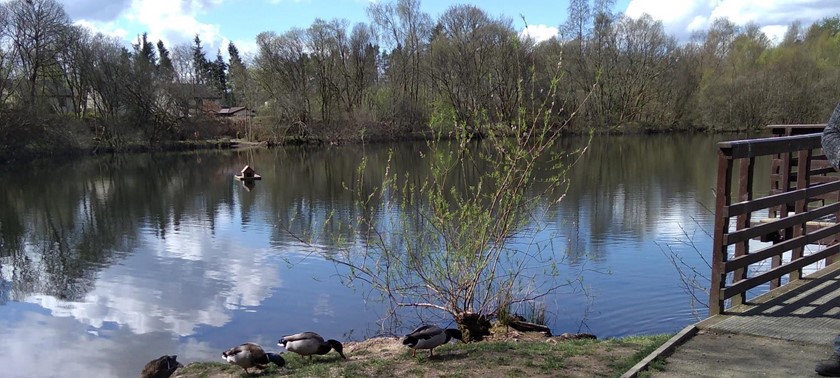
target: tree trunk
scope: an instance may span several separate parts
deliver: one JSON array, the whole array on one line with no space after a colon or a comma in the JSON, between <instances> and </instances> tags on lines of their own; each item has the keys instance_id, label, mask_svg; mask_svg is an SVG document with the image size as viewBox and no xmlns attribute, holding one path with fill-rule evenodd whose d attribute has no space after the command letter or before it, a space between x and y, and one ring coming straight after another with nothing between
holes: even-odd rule
<instances>
[{"instance_id":1,"label":"tree trunk","mask_svg":"<svg viewBox=\"0 0 840 378\"><path fill-rule=\"evenodd\" d=\"M472 313L463 313L456 316L456 322L463 335L465 342L480 341L486 336L490 335L491 324L488 318L483 315Z\"/></svg>"},{"instance_id":2,"label":"tree trunk","mask_svg":"<svg viewBox=\"0 0 840 378\"><path fill-rule=\"evenodd\" d=\"M525 332L538 332L543 333L546 337L551 337L552 335L550 328L544 325L529 322L521 320L512 320L509 325L512 328L518 331Z\"/></svg>"}]
</instances>

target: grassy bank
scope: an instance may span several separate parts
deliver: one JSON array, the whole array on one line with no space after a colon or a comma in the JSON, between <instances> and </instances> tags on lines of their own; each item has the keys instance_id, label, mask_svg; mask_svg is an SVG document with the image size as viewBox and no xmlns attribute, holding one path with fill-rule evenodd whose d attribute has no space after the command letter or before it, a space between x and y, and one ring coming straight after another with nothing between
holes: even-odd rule
<instances>
[{"instance_id":1,"label":"grassy bank","mask_svg":"<svg viewBox=\"0 0 840 378\"><path fill-rule=\"evenodd\" d=\"M271 365L263 371L251 370L252 376L267 377L297 376L302 377L392 377L396 376L429 377L613 377L619 376L667 340L670 335L655 335L603 340L579 340L537 339L523 340L507 339L465 344L449 344L436 349L434 357L429 358L425 351L418 351L416 358L411 356L411 350L401 345L397 338L376 338L357 343L347 343L345 350L348 360L344 361L334 352L324 356L316 356L311 361L292 353L285 353L286 367L281 369ZM177 372L174 377L192 378L205 377L214 378L247 376L240 367L225 364L220 358L220 362L198 362L189 364Z\"/></svg>"}]
</instances>

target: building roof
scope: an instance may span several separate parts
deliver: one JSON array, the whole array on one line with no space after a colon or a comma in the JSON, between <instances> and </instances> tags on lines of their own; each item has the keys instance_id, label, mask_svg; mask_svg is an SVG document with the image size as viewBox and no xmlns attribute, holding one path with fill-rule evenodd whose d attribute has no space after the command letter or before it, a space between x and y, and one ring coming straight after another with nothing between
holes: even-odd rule
<instances>
[{"instance_id":1,"label":"building roof","mask_svg":"<svg viewBox=\"0 0 840 378\"><path fill-rule=\"evenodd\" d=\"M246 110L246 107L231 107L229 108L222 108L218 111L217 115L232 115L236 113L241 111Z\"/></svg>"},{"instance_id":2,"label":"building roof","mask_svg":"<svg viewBox=\"0 0 840 378\"><path fill-rule=\"evenodd\" d=\"M239 106L241 107L226 107L222 108L216 112L216 115L222 117L244 117L242 116L249 117L253 117L257 114L255 111L246 107Z\"/></svg>"}]
</instances>

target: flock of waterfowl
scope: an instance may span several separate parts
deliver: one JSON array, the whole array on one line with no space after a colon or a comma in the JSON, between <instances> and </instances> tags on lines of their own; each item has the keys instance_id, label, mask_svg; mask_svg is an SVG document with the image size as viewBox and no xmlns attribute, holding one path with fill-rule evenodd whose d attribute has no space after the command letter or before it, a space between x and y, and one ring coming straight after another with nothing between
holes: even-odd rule
<instances>
[{"instance_id":1,"label":"flock of waterfowl","mask_svg":"<svg viewBox=\"0 0 840 378\"><path fill-rule=\"evenodd\" d=\"M223 358L229 363L243 368L246 374L250 374L249 369L253 368L264 369L268 364L273 363L280 367L284 367L286 363L283 357L277 353L266 352L261 346L255 343L248 342L229 349L221 354ZM343 346L339 341L331 339L326 340L315 332L304 332L285 336L278 341L278 345L282 347L287 351L296 353L302 356L324 355L334 349L343 359L347 359L343 352ZM422 325L402 338L402 343L413 350L412 355L416 357L416 349L429 349L429 357L433 357L433 349L455 339L464 341L461 332L457 329L445 329L432 325ZM166 355L149 362L141 373L141 378L168 378L178 368L182 365L176 361L177 356L170 356Z\"/></svg>"}]
</instances>

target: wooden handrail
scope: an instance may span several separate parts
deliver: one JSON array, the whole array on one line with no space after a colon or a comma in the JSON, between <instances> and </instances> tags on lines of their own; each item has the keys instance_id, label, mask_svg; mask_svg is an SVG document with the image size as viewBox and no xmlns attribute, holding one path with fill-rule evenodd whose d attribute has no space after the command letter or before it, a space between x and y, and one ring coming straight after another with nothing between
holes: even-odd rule
<instances>
[{"instance_id":1,"label":"wooden handrail","mask_svg":"<svg viewBox=\"0 0 840 378\"><path fill-rule=\"evenodd\" d=\"M840 249L840 182L840 178L821 152L821 133L797 135L791 130L813 130L825 125L774 125L785 132L787 136L732 141L719 143L718 165L712 271L709 309L710 315L724 313L728 305L736 305L747 301L747 291L769 282L771 288L778 286L786 274L789 282L801 279L803 267L823 261L828 265ZM770 192L763 195L754 194L753 183L766 177L771 183ZM767 156L774 162L770 172L756 172L755 159ZM774 244L756 249L751 241L757 238ZM805 254L807 245L829 245L816 252ZM770 265L761 271L751 268L757 264Z\"/></svg>"},{"instance_id":2,"label":"wooden handrail","mask_svg":"<svg viewBox=\"0 0 840 378\"><path fill-rule=\"evenodd\" d=\"M722 154L728 158L736 159L763 156L780 154L802 150L820 148L821 146L821 133L814 133L810 134L782 137L731 141L717 143Z\"/></svg>"},{"instance_id":3,"label":"wooden handrail","mask_svg":"<svg viewBox=\"0 0 840 378\"><path fill-rule=\"evenodd\" d=\"M766 127L770 129L823 129L828 125L825 123L818 123L816 124L779 124L767 125Z\"/></svg>"}]
</instances>

